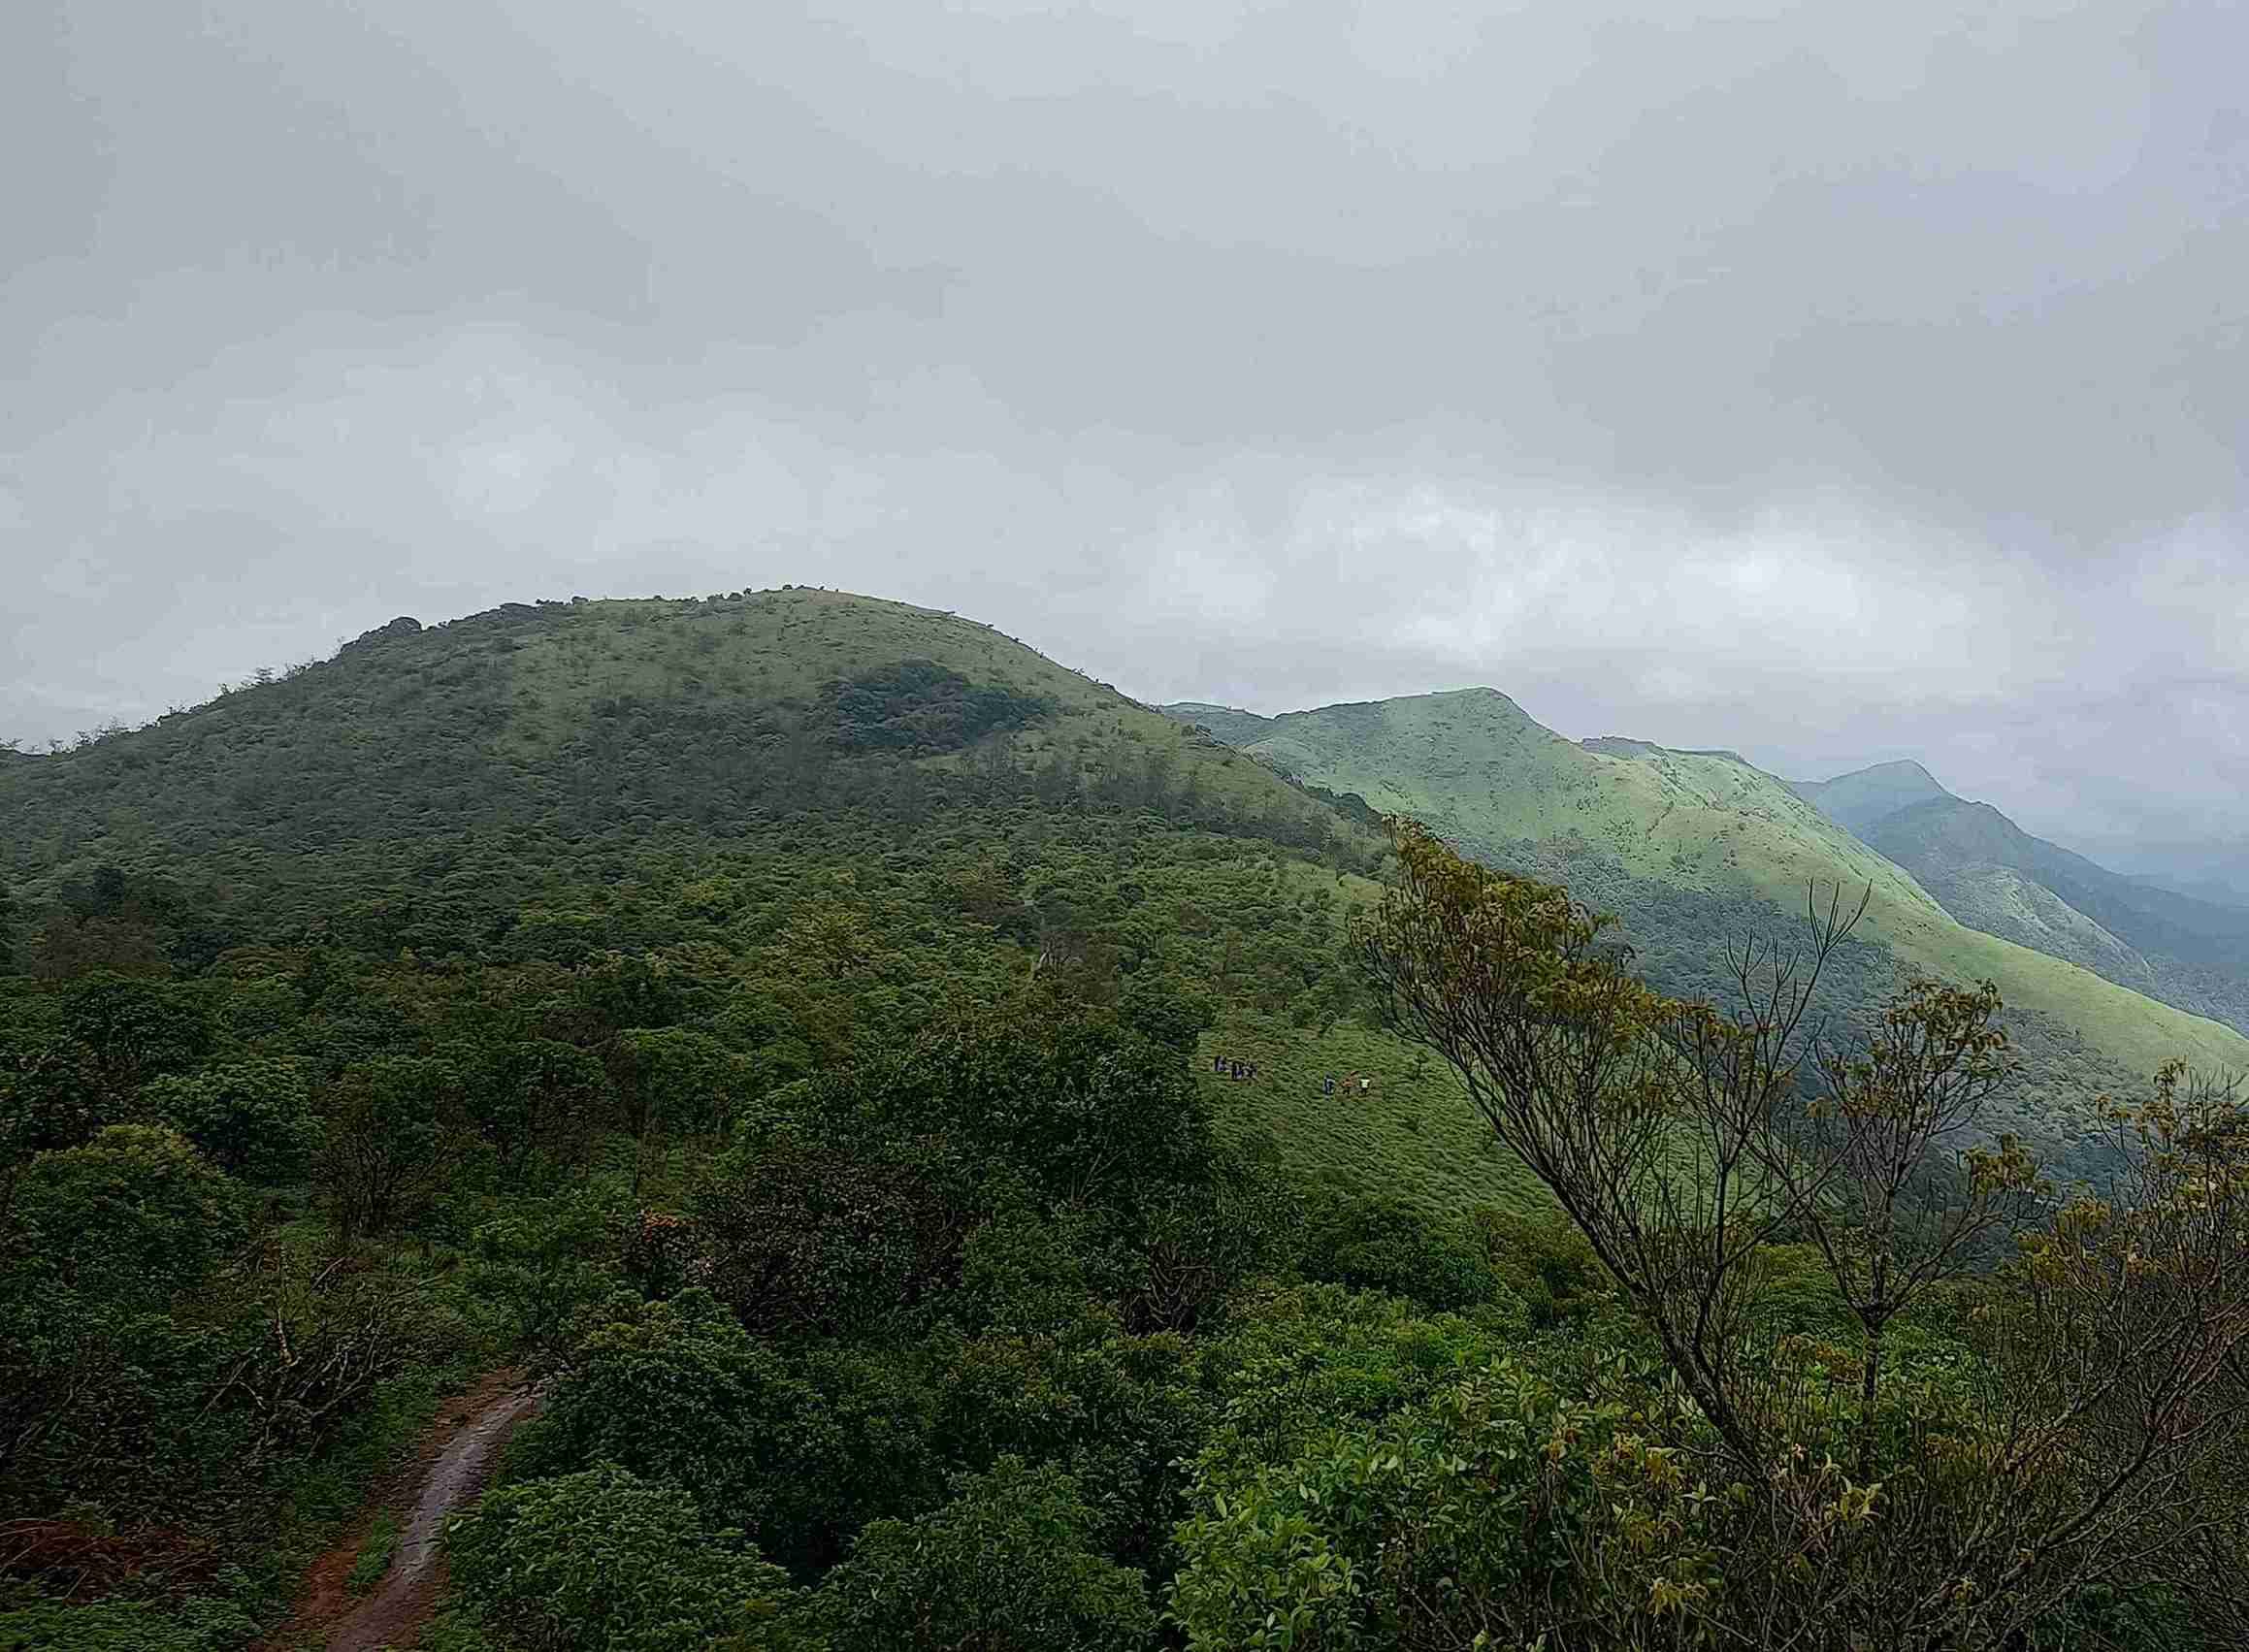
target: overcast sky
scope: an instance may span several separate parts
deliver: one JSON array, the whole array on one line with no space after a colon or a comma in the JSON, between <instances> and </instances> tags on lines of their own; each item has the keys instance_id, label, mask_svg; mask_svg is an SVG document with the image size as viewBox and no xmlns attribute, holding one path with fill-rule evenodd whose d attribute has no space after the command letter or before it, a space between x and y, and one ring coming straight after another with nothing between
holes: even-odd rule
<instances>
[{"instance_id":1,"label":"overcast sky","mask_svg":"<svg viewBox=\"0 0 2249 1652\"><path fill-rule=\"evenodd\" d=\"M1795 776L1907 754L2038 830L2122 860L2249 847L2249 6L2057 1L1208 0L612 3L15 0L0 11L0 733L29 742L206 697L219 680L313 655L400 612L433 621L511 599L816 583L961 609L1146 698L1205 697L1269 710L1476 683L1500 687L1558 730L1732 748Z\"/></svg>"}]
</instances>

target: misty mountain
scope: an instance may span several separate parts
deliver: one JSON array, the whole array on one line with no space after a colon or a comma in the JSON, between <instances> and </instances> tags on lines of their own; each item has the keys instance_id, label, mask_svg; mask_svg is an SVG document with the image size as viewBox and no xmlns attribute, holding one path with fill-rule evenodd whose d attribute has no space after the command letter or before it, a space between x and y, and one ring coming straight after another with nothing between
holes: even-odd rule
<instances>
[{"instance_id":1,"label":"misty mountain","mask_svg":"<svg viewBox=\"0 0 2249 1652\"><path fill-rule=\"evenodd\" d=\"M1910 760L1880 763L1824 782L1790 782L1790 790L1810 801L1830 819L1864 837L1864 829L1903 809L1950 795L1926 768Z\"/></svg>"},{"instance_id":2,"label":"misty mountain","mask_svg":"<svg viewBox=\"0 0 2249 1652\"><path fill-rule=\"evenodd\" d=\"M1795 792L1914 876L1960 923L2082 965L2108 979L2161 1000L2249 1031L2249 911L2108 870L2079 854L2026 832L1994 806L1954 796L1916 762L1888 762L1825 781L1794 784Z\"/></svg>"}]
</instances>

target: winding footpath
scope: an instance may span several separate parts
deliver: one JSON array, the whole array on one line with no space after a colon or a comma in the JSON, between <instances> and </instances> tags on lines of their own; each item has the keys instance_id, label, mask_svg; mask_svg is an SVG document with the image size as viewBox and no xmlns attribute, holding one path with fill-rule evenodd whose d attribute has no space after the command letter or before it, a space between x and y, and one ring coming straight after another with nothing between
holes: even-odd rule
<instances>
[{"instance_id":1,"label":"winding footpath","mask_svg":"<svg viewBox=\"0 0 2249 1652\"><path fill-rule=\"evenodd\" d=\"M276 1648L325 1646L328 1652L365 1652L411 1646L436 1605L441 1574L440 1548L444 1520L480 1492L496 1452L517 1425L537 1408L539 1396L518 1371L492 1373L467 1394L447 1403L422 1446L420 1476L393 1562L375 1591L362 1601L348 1603L342 1587L365 1535L366 1521L311 1569L302 1603L286 1627L267 1643Z\"/></svg>"}]
</instances>

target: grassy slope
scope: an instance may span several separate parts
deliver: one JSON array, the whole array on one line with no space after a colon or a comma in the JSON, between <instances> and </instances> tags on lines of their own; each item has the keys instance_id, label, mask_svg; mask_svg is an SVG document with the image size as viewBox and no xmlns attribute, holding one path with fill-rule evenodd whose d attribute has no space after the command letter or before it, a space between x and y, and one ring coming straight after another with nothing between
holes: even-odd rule
<instances>
[{"instance_id":1,"label":"grassy slope","mask_svg":"<svg viewBox=\"0 0 2249 1652\"><path fill-rule=\"evenodd\" d=\"M1011 738L1016 758L1036 764L1065 753L1085 770L1160 765L1171 783L1247 824L1236 837L1188 839L1155 820L1120 823L1093 872L1109 891L1143 884L1210 926L1207 942L1176 919L1164 944L1197 957L1248 922L1249 902L1228 905L1235 878L1257 879L1291 900L1327 893L1306 917L1337 940L1348 902L1373 898L1373 886L1255 833L1276 820L1366 837L1266 766L967 619L895 603L810 589L723 599L539 604L348 645L334 660L70 753L0 765L0 876L38 897L106 862L179 878L263 932L284 913L316 921L349 902L417 891L440 906L490 898L494 865L521 883L504 901L530 920L582 914L602 861L624 864L629 876L597 891L603 914L628 917L701 905L750 858L786 866L804 891L880 881L910 904L943 882L928 869L990 861L1010 867L1026 899L1042 877L1083 875L1068 850L1042 851L1037 827L1003 839L998 822L940 814L904 842L847 845L756 823L765 778L734 763L735 749L783 747L824 684L906 659L933 660L975 682L1046 697L1057 709ZM1533 1196L1521 1167L1496 1154L1449 1076L1416 1069L1400 1042L1348 1021L1323 1035L1267 1012L1249 985L1212 994L1217 1023L1206 1048L1259 1061L1257 1085L1211 1085L1223 1122L1263 1138L1295 1169L1431 1206L1523 1205ZM1326 1070L1381 1073L1384 1086L1364 1103L1321 1094ZM688 816L645 795L668 785L727 806ZM942 767L973 766L984 747L884 761ZM963 943L1005 970L1011 943L988 931ZM1245 972L1257 966L1261 940L1240 933ZM929 922L958 926L956 913L930 906Z\"/></svg>"},{"instance_id":2,"label":"grassy slope","mask_svg":"<svg viewBox=\"0 0 2249 1652\"><path fill-rule=\"evenodd\" d=\"M1347 1019L1321 1033L1222 997L1214 1002L1219 1020L1204 1040L1197 1071L1221 1118L1266 1140L1288 1168L1358 1193L1397 1198L1423 1209L1459 1211L1492 1204L1522 1214L1550 1208L1548 1197L1517 1160L1501 1148L1447 1066L1387 1033ZM1339 912L1379 901L1380 887L1356 876L1339 876L1298 863L1277 862L1270 870L1277 883L1298 891L1334 887ZM1213 1055L1256 1064L1255 1081L1222 1080L1210 1071ZM1375 1079L1372 1090L1352 1094L1343 1082L1354 1074ZM1337 1082L1333 1096L1323 1086L1328 1076Z\"/></svg>"},{"instance_id":3,"label":"grassy slope","mask_svg":"<svg viewBox=\"0 0 2249 1652\"><path fill-rule=\"evenodd\" d=\"M1637 874L1702 891L1743 890L1794 911L1809 880L1874 888L1867 931L1909 966L1958 979L1993 979L2008 1002L2075 1029L2111 1060L2141 1074L2175 1054L2215 1070L2249 1067L2249 1040L2215 1022L2162 1005L2064 961L1961 925L1907 873L1854 838L1777 780L1730 756L1681 753L1618 741L1589 749L1555 736L1492 690L1471 690L1282 716L1252 747L1309 783L1358 794L1379 809L1415 813L1440 828L1484 844L1575 839L1613 857Z\"/></svg>"}]
</instances>

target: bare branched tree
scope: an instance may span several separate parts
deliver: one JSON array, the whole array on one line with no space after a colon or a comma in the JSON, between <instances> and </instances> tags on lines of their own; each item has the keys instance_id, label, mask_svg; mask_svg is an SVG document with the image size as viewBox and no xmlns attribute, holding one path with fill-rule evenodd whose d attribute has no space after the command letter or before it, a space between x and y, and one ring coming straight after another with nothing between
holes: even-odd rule
<instances>
[{"instance_id":1,"label":"bare branched tree","mask_svg":"<svg viewBox=\"0 0 2249 1652\"><path fill-rule=\"evenodd\" d=\"M1756 1541L1705 1628L1715 1640L1767 1647L2009 1647L2088 1590L2140 1585L2192 1558L2209 1575L2239 1554L2238 1496L2181 1506L2241 1452L2249 1369L2249 1152L2234 1093L2168 1070L2142 1108L2111 1108L2118 1185L2057 1208L2023 1144L1982 1126L2010 1071L1996 988L1913 980L1879 1009L1863 1036L1833 1044L1813 1012L1823 975L1867 910L1837 892L1809 900L1800 944L1746 943L1728 956L1734 1002L1723 1008L1664 998L1632 976L1630 953L1563 890L1467 863L1418 825L1391 822L1401 876L1377 912L1353 923L1353 943L1397 1027L1447 1059L1494 1132L1547 1186L1638 1311L1693 1410L1716 1439L1713 1476L1744 1497ZM1831 1365L1756 1332L1772 1243L1809 1236L1860 1332L1855 1381L1838 1389ZM1938 1288L1974 1276L1973 1365L1945 1390L1883 1391L1891 1328ZM2018 1264L1992 1270L2010 1238L2023 1247Z\"/></svg>"}]
</instances>

